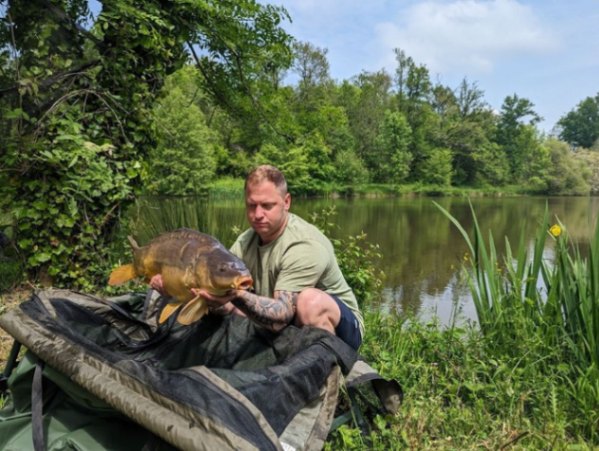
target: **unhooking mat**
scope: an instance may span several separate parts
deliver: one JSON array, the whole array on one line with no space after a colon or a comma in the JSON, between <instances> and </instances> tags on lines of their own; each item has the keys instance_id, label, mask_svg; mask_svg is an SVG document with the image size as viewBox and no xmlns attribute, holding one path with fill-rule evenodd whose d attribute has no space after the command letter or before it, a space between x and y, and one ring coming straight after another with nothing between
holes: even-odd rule
<instances>
[{"instance_id":1,"label":"unhooking mat","mask_svg":"<svg viewBox=\"0 0 599 451\"><path fill-rule=\"evenodd\" d=\"M36 293L20 307L0 317L0 325L29 350L8 380L10 398L0 413L0 450L44 449L113 450L222 449L321 449L333 419L341 377L360 365L356 352L338 338L319 329L288 327L278 335L256 327L250 320L233 315L225 317L209 315L191 326L181 326L174 321L157 327L155 320L161 301L138 293L108 300L65 290L49 290ZM395 411L400 403L395 385L383 380L369 367L362 366L356 379L371 379L386 391L387 411Z\"/></svg>"}]
</instances>

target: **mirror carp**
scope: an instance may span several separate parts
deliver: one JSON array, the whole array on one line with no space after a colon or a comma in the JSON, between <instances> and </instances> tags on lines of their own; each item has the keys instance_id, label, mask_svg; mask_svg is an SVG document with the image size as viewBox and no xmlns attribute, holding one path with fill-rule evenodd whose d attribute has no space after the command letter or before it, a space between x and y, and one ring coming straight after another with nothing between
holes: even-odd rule
<instances>
[{"instance_id":1,"label":"mirror carp","mask_svg":"<svg viewBox=\"0 0 599 451\"><path fill-rule=\"evenodd\" d=\"M253 283L252 277L242 260L235 256L214 237L191 229L179 229L158 235L145 246L140 247L132 237L128 237L133 251L133 263L120 266L111 272L108 285L119 285L135 278L142 276L147 283L156 274L162 274L164 293L171 297L171 301L163 308L158 323L163 323L176 311L181 307L177 320L181 324L188 325L200 319L209 310L205 299L191 293L191 288L202 288L214 295L223 295L233 289L250 289Z\"/></svg>"}]
</instances>

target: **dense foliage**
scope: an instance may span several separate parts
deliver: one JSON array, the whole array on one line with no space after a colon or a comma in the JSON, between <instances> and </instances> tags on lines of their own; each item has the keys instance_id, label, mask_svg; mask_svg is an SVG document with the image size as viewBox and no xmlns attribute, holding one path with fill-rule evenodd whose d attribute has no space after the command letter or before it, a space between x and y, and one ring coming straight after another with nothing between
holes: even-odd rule
<instances>
[{"instance_id":1,"label":"dense foliage","mask_svg":"<svg viewBox=\"0 0 599 451\"><path fill-rule=\"evenodd\" d=\"M257 81L255 76L288 61L287 35L277 26L285 15L284 10L258 4L252 0L229 2L206 0L198 2L118 0L100 2L101 10L91 26L87 0L15 0L0 2L4 16L0 26L0 114L3 133L0 137L2 169L0 173L0 202L13 219L14 238L25 260L30 275L60 285L89 286L105 273L100 270L121 211L130 202L141 185L141 174L149 155L154 156L150 169L155 170L167 192L184 192L198 189L189 179L201 173L198 183L204 183L214 170L214 155L197 162L204 154L201 147L210 142L209 133L201 128L200 110L189 105L186 110L191 116L181 117L180 106L188 102L184 88L155 102L167 76L183 66L189 58L186 49L192 49L204 91L242 111ZM160 160L174 163L182 154L172 155L173 148L188 155L183 168L161 168ZM161 118L152 122L152 112ZM248 94L240 99L241 90Z\"/></svg>"},{"instance_id":2,"label":"dense foliage","mask_svg":"<svg viewBox=\"0 0 599 451\"><path fill-rule=\"evenodd\" d=\"M559 120L558 125L561 129L559 137L574 146L578 146L586 148L590 148L598 144L599 136L599 92L593 97L588 97L578 104L576 108L569 112Z\"/></svg>"},{"instance_id":3,"label":"dense foliage","mask_svg":"<svg viewBox=\"0 0 599 451\"><path fill-rule=\"evenodd\" d=\"M279 166L287 174L293 193L314 194L333 191L345 192L347 188L370 183L393 185L416 183L443 186L493 187L518 184L527 192L559 194L585 194L590 192L582 165L569 150L555 159L555 138L548 138L537 129L540 119L531 101L514 94L506 97L499 113L494 112L484 100L484 92L465 79L456 89L431 82L427 67L417 64L401 50L396 51L398 66L394 77L383 71L372 73L363 72L349 80L337 82L330 78L326 51L310 44L296 42L293 48L293 62L286 79L281 72L263 81L260 107L247 117L210 101L197 102L202 97L201 74L197 74L197 91L188 95L190 104L196 104L201 110L194 114L202 129L206 123L217 142L203 145L205 149L210 147L217 162L213 176L242 176L251 166L267 162ZM187 70L185 80L170 82L163 93L164 99L191 86L193 73ZM187 141L183 138L179 147L170 155L183 162L190 157ZM564 189L554 180L561 172L572 178ZM181 121L174 111L172 119L163 118L159 121ZM284 85L284 80L295 80L294 84ZM183 194L189 190L180 188L179 193ZM159 189L165 194L173 190Z\"/></svg>"}]
</instances>

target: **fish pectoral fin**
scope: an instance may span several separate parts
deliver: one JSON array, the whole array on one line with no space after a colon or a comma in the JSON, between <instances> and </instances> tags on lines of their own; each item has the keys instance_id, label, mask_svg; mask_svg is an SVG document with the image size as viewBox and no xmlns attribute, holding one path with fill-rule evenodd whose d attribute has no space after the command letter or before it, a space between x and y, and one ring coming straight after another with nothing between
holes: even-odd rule
<instances>
[{"instance_id":1,"label":"fish pectoral fin","mask_svg":"<svg viewBox=\"0 0 599 451\"><path fill-rule=\"evenodd\" d=\"M117 268L111 272L108 284L112 286L116 285L120 285L130 280L134 279L137 275L133 264L126 264L128 265L123 265Z\"/></svg>"},{"instance_id":2,"label":"fish pectoral fin","mask_svg":"<svg viewBox=\"0 0 599 451\"><path fill-rule=\"evenodd\" d=\"M160 315L158 322L160 324L162 324L167 321L170 316L182 305L181 303L171 304L172 303L167 303L163 308Z\"/></svg>"},{"instance_id":3,"label":"fish pectoral fin","mask_svg":"<svg viewBox=\"0 0 599 451\"><path fill-rule=\"evenodd\" d=\"M178 316L177 320L180 324L185 325L189 325L197 321L203 317L208 311L208 306L206 300L200 296L197 296L185 304Z\"/></svg>"}]
</instances>

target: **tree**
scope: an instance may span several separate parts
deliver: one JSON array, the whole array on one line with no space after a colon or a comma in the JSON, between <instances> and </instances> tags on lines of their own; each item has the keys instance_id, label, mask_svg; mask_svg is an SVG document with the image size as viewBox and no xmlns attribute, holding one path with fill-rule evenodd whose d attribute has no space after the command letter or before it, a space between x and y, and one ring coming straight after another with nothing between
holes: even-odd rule
<instances>
[{"instance_id":1,"label":"tree","mask_svg":"<svg viewBox=\"0 0 599 451\"><path fill-rule=\"evenodd\" d=\"M353 187L367 182L369 178L368 175L368 171L361 160L352 149L344 149L336 153L333 163L334 165L334 179L339 183L345 187L349 186Z\"/></svg>"},{"instance_id":2,"label":"tree","mask_svg":"<svg viewBox=\"0 0 599 451\"><path fill-rule=\"evenodd\" d=\"M141 183L141 165L155 144L156 137L147 122L154 101L167 76L186 63L190 50L202 75L204 87L219 102L234 111L256 105L253 89L263 89L262 77L268 67L289 62L289 37L278 25L287 16L284 9L261 5L252 0L225 3L214 0L187 1L133 0L101 1L102 10L91 29L82 27L88 16L87 0L13 0L8 3L0 28L0 63L3 85L0 91L0 122L5 133L0 136L3 169L0 173L0 202L15 220L16 242L26 262L29 274L63 285L89 286L90 281L103 284L109 245L121 212L132 200Z\"/></svg>"},{"instance_id":3,"label":"tree","mask_svg":"<svg viewBox=\"0 0 599 451\"><path fill-rule=\"evenodd\" d=\"M162 94L153 109L153 124L156 136L156 147L150 150L147 170L144 178L145 185L150 193L165 195L189 195L203 193L215 174L217 135L207 127L205 117L199 105L202 97L197 84L197 70L191 66L187 66L167 78Z\"/></svg>"},{"instance_id":4,"label":"tree","mask_svg":"<svg viewBox=\"0 0 599 451\"><path fill-rule=\"evenodd\" d=\"M599 138L599 93L594 97L588 97L578 104L576 108L569 112L558 121L558 125L561 129L559 137L573 146L579 146L590 149L595 144Z\"/></svg>"},{"instance_id":5,"label":"tree","mask_svg":"<svg viewBox=\"0 0 599 451\"><path fill-rule=\"evenodd\" d=\"M395 80L397 88L398 97L400 104L404 99L407 89L406 85L409 71L411 70L414 65L414 62L412 58L406 55L404 51L396 47L394 50L397 66L395 73Z\"/></svg>"},{"instance_id":6,"label":"tree","mask_svg":"<svg viewBox=\"0 0 599 451\"><path fill-rule=\"evenodd\" d=\"M523 166L526 162L526 158L531 154L532 150L524 146L531 141L523 139L521 135L528 133L526 126L533 126L541 120L541 119L534 110L534 104L529 100L524 98L520 98L515 94L512 96L507 96L502 105L500 119L497 128L496 137L496 141L503 149L506 155L510 165L510 171L513 177L519 182L523 173Z\"/></svg>"},{"instance_id":7,"label":"tree","mask_svg":"<svg viewBox=\"0 0 599 451\"><path fill-rule=\"evenodd\" d=\"M321 119L320 111L330 105L330 96L333 84L329 76L329 64L326 56L327 50L316 47L309 43L295 42L294 47L294 59L292 69L300 78L296 89L296 98L293 104L296 119L305 135L319 127Z\"/></svg>"},{"instance_id":8,"label":"tree","mask_svg":"<svg viewBox=\"0 0 599 451\"><path fill-rule=\"evenodd\" d=\"M546 194L579 195L588 195L590 188L587 178L590 178L590 172L587 166L581 161L575 160L572 153L565 142L551 139L544 143L548 150L551 162L547 169L546 182Z\"/></svg>"},{"instance_id":9,"label":"tree","mask_svg":"<svg viewBox=\"0 0 599 451\"><path fill-rule=\"evenodd\" d=\"M484 100L484 92L478 88L476 83L469 84L465 77L460 84L456 98L459 113L462 118L467 118L482 112L488 110L488 105Z\"/></svg>"},{"instance_id":10,"label":"tree","mask_svg":"<svg viewBox=\"0 0 599 451\"><path fill-rule=\"evenodd\" d=\"M430 153L429 157L422 163L421 167L422 181L426 183L434 184L443 186L447 186L451 185L452 171L452 153L450 149L435 148Z\"/></svg>"},{"instance_id":11,"label":"tree","mask_svg":"<svg viewBox=\"0 0 599 451\"><path fill-rule=\"evenodd\" d=\"M420 106L430 100L432 86L430 81L428 69L423 65L416 65L412 58L405 55L405 52L400 49L394 49L397 63L396 74L397 98L399 109L406 115L412 126L414 125L411 116L417 113Z\"/></svg>"},{"instance_id":12,"label":"tree","mask_svg":"<svg viewBox=\"0 0 599 451\"><path fill-rule=\"evenodd\" d=\"M512 173L516 180L532 186L536 185L540 186L544 185L547 178L547 173L551 165L551 159L549 151L544 145L537 129L532 125L522 125L513 143L513 149L517 149L516 171Z\"/></svg>"},{"instance_id":13,"label":"tree","mask_svg":"<svg viewBox=\"0 0 599 451\"><path fill-rule=\"evenodd\" d=\"M329 65L327 57L328 50L317 47L307 42L295 42L293 45L293 51L294 59L292 67L293 71L299 76L299 82L300 90L324 84L330 80L329 73Z\"/></svg>"},{"instance_id":14,"label":"tree","mask_svg":"<svg viewBox=\"0 0 599 451\"><path fill-rule=\"evenodd\" d=\"M409 150L412 137L411 129L404 115L399 112L394 112L387 110L384 119L379 128L379 132L376 141L376 149L378 157L377 163L374 174L374 180L378 182L387 183L401 183L407 178L410 172L410 165L412 161L412 155Z\"/></svg>"},{"instance_id":15,"label":"tree","mask_svg":"<svg viewBox=\"0 0 599 451\"><path fill-rule=\"evenodd\" d=\"M409 150L413 158L412 165L412 178L420 177L420 164L428 158L432 149L430 136L436 118L431 104L432 96L432 85L430 81L429 72L426 66L417 64L401 50L395 49L397 63L396 76L398 88L396 99L399 111L405 115L412 132L411 146Z\"/></svg>"},{"instance_id":16,"label":"tree","mask_svg":"<svg viewBox=\"0 0 599 451\"><path fill-rule=\"evenodd\" d=\"M377 138L380 125L383 121L386 111L390 108L391 96L391 77L383 70L375 73L363 72L352 79L351 83L345 82L340 86L338 102L346 111L351 132L355 139L355 147L357 156L363 161L368 171L372 173L378 165L379 156L377 155L375 142Z\"/></svg>"},{"instance_id":17,"label":"tree","mask_svg":"<svg viewBox=\"0 0 599 451\"><path fill-rule=\"evenodd\" d=\"M455 92L446 87L437 85L433 89L433 106L438 118L437 125L432 134L432 142L437 147L450 149L452 153L453 170L451 175L454 185L470 185L488 182L496 183L508 174L501 175L497 152L494 152L490 140L494 133L495 123L492 112L484 101L482 91L477 88L475 84L469 84L465 78Z\"/></svg>"}]
</instances>

